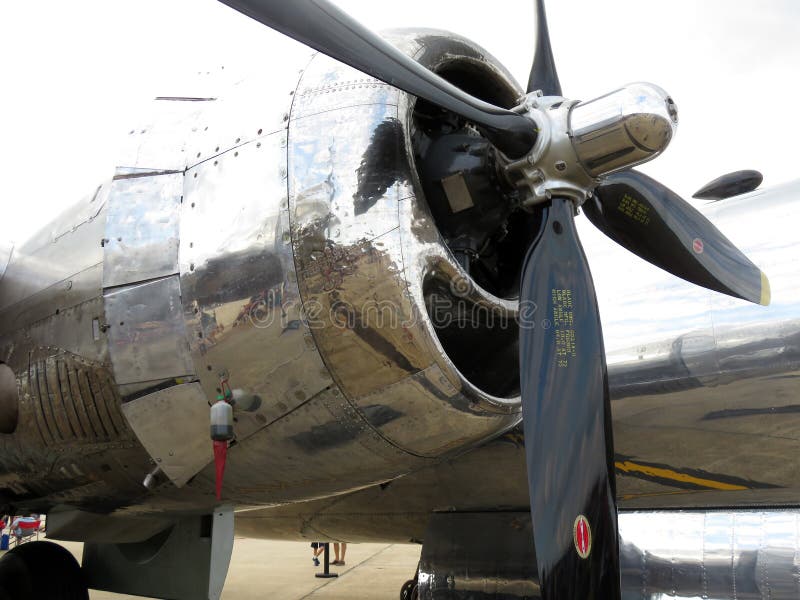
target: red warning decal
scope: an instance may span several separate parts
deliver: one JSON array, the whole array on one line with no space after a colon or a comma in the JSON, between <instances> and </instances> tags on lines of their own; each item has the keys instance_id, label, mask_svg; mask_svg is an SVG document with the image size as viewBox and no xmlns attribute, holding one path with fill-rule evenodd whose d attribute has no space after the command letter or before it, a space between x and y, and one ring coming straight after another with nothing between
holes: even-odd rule
<instances>
[{"instance_id":1,"label":"red warning decal","mask_svg":"<svg viewBox=\"0 0 800 600\"><path fill-rule=\"evenodd\" d=\"M693 241L692 245L693 251L697 254L702 254L704 250L704 245L702 240L696 237Z\"/></svg>"},{"instance_id":2,"label":"red warning decal","mask_svg":"<svg viewBox=\"0 0 800 600\"><path fill-rule=\"evenodd\" d=\"M592 540L590 527L587 518L583 515L578 515L574 522L573 531L573 539L576 550L579 556L584 559L588 557L591 551Z\"/></svg>"}]
</instances>

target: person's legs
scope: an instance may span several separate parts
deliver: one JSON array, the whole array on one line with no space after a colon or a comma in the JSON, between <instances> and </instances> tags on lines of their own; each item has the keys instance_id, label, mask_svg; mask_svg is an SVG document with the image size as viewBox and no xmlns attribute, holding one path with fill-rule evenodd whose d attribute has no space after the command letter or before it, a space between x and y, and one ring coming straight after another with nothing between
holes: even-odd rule
<instances>
[{"instance_id":1,"label":"person's legs","mask_svg":"<svg viewBox=\"0 0 800 600\"><path fill-rule=\"evenodd\" d=\"M315 566L319 566L320 563L318 557L324 550L324 544L320 542L315 542L317 543L312 544L312 560Z\"/></svg>"},{"instance_id":2,"label":"person's legs","mask_svg":"<svg viewBox=\"0 0 800 600\"><path fill-rule=\"evenodd\" d=\"M340 559L339 557L340 547L339 543L333 543L335 557L334 558L334 563L338 563Z\"/></svg>"},{"instance_id":3,"label":"person's legs","mask_svg":"<svg viewBox=\"0 0 800 600\"><path fill-rule=\"evenodd\" d=\"M344 565L345 563L345 556L347 547L347 543L342 543L341 546L341 564Z\"/></svg>"}]
</instances>

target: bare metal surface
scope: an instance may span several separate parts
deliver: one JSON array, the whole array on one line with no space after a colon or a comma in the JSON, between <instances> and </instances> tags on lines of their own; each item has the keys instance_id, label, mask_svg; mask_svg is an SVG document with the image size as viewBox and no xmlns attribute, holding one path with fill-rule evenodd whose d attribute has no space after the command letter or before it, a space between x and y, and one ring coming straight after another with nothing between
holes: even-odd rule
<instances>
[{"instance_id":1,"label":"bare metal surface","mask_svg":"<svg viewBox=\"0 0 800 600\"><path fill-rule=\"evenodd\" d=\"M84 442L113 441L129 435L129 430L120 413L119 402L110 373L100 366L90 364L71 354L65 353L32 361L22 384L33 411L36 429L46 444L52 446L65 445L79 441Z\"/></svg>"},{"instance_id":2,"label":"bare metal surface","mask_svg":"<svg viewBox=\"0 0 800 600\"><path fill-rule=\"evenodd\" d=\"M183 191L183 173L148 175L116 178L112 183L109 198L104 242L103 273L103 287L108 288L170 275L178 273L179 209Z\"/></svg>"},{"instance_id":3,"label":"bare metal surface","mask_svg":"<svg viewBox=\"0 0 800 600\"><path fill-rule=\"evenodd\" d=\"M797 510L705 512L652 512L620 513L622 599L700 598L710 600L760 599L779 600L797 598L800 593L800 567L798 549L800 514ZM431 516L422 551L419 576L420 598L479 598L503 599L539 597L529 513L444 513Z\"/></svg>"},{"instance_id":4,"label":"bare metal surface","mask_svg":"<svg viewBox=\"0 0 800 600\"><path fill-rule=\"evenodd\" d=\"M423 284L443 263L451 278L460 274L447 249L438 238L427 209L415 183L413 159L409 157L411 102L407 95L325 57L318 55L304 72L289 123L289 201L299 285L304 304L315 320L311 333L333 377L351 404L388 440L414 454L437 456L502 430L517 419L518 399L496 397L478 388L460 374L441 347L426 307ZM496 79L496 85L514 89L515 83L480 49L460 40L451 41L435 32L393 34L392 41L432 69L462 53ZM426 370L435 369L447 381L448 393L424 384Z\"/></svg>"},{"instance_id":5,"label":"bare metal surface","mask_svg":"<svg viewBox=\"0 0 800 600\"><path fill-rule=\"evenodd\" d=\"M185 175L152 175L151 181L181 179L179 286L170 278L149 281L136 301L115 305L114 296L129 286L102 289L110 184L106 184L15 251L0 283L0 357L14 372L21 395L17 432L0 437L3 499L44 510L57 504L102 506L107 519L156 510L176 511L213 504L213 469L207 466L180 489L163 476L151 492L141 486L154 461L119 415L120 398L196 376L208 402L223 382L261 400L257 410L237 414L237 444L231 448L224 492L227 501L256 505L324 498L312 511L315 531L409 538L432 508L524 509L518 442L504 436L487 452L492 458L472 464L451 462L459 452L500 434L518 421L518 398L507 382L517 380L513 330L467 330L458 343L481 354L488 374L481 383L459 371L431 323L430 288L433 282L467 307L517 316L514 299L496 297L473 283L443 242L418 187L411 152L413 99L319 56L301 77L294 69L286 79L263 78L213 102L196 102L177 128L135 130L136 152L121 161L127 178L188 167ZM606 239L581 231L596 279L609 354L620 503L627 508L734 506L796 503L800 479L798 430L798 283L794 261L797 187L788 186L752 199L732 199L712 211L713 220L769 274L773 284L773 306L755 307L695 289L615 251ZM392 39L433 69L462 60L501 89L518 89L503 69L475 45L433 32L402 33ZM440 471L393 479L446 456ZM393 494L391 518L369 512ZM298 521L304 508L282 508L282 515ZM297 531L296 525L274 520L279 531ZM143 245L117 257L135 261ZM158 211L163 190L151 187ZM379 319L401 324L395 328L380 326ZM175 231L171 214L163 231ZM502 368L491 362L502 351Z\"/></svg>"},{"instance_id":6,"label":"bare metal surface","mask_svg":"<svg viewBox=\"0 0 800 600\"><path fill-rule=\"evenodd\" d=\"M240 416L235 428L240 441L305 402L330 384L330 378L317 352L303 318L291 252L285 176L285 133L277 132L259 138L187 171L182 215L180 263L183 313L193 364L206 396L213 401L219 393L224 379L230 387L263 399L257 410Z\"/></svg>"},{"instance_id":7,"label":"bare metal surface","mask_svg":"<svg viewBox=\"0 0 800 600\"><path fill-rule=\"evenodd\" d=\"M330 496L331 490L340 493L385 482L388 473L395 473L421 467L430 461L414 457L387 442L343 396L336 386L332 385L301 404L291 412L239 442L229 449L223 489L223 501L235 501L239 504L262 504L266 501L293 502L306 498ZM183 489L188 493L204 494L213 499L214 469L210 464ZM241 421L243 414L239 413L236 418Z\"/></svg>"},{"instance_id":8,"label":"bare metal surface","mask_svg":"<svg viewBox=\"0 0 800 600\"><path fill-rule=\"evenodd\" d=\"M528 93L519 109L536 122L539 133L533 147L527 155L513 161L500 154L500 168L510 184L518 188L522 195L522 204L528 206L544 202L555 196L566 196L579 205L586 200L604 175L646 162L658 156L669 144L677 126L677 108L664 90L650 83L634 83L584 103L557 96L540 97L540 92Z\"/></svg>"},{"instance_id":9,"label":"bare metal surface","mask_svg":"<svg viewBox=\"0 0 800 600\"><path fill-rule=\"evenodd\" d=\"M569 119L569 132L577 157L588 173L595 177L646 162L661 154L674 136L678 123L677 110L672 100L663 89L648 83L634 83L595 99L580 103L571 108Z\"/></svg>"},{"instance_id":10,"label":"bare metal surface","mask_svg":"<svg viewBox=\"0 0 800 600\"><path fill-rule=\"evenodd\" d=\"M109 186L99 186L95 192L67 210L26 242L16 247L0 284L0 335L5 335L69 307L76 305L99 295L103 249L101 245L105 223L105 200Z\"/></svg>"},{"instance_id":11,"label":"bare metal surface","mask_svg":"<svg viewBox=\"0 0 800 600\"><path fill-rule=\"evenodd\" d=\"M40 507L91 501L97 505L140 494L127 473L138 470L146 456L140 449L119 410L120 401L109 358L102 290L102 261L107 197L110 186L105 184L54 220L16 250L0 286L3 307L0 311L0 359L13 369L20 396L18 425L13 434L0 435L0 463L4 472L4 498L25 498Z\"/></svg>"},{"instance_id":12,"label":"bare metal surface","mask_svg":"<svg viewBox=\"0 0 800 600\"><path fill-rule=\"evenodd\" d=\"M5 364L0 363L0 432L5 433L13 433L17 426L19 410L19 397L16 380L13 370Z\"/></svg>"},{"instance_id":13,"label":"bare metal surface","mask_svg":"<svg viewBox=\"0 0 800 600\"><path fill-rule=\"evenodd\" d=\"M179 487L183 485L202 468L213 460L212 445L209 438L209 407L200 385L196 383L186 383L163 389L125 403L122 407L122 411L131 428L160 469ZM165 427L165 423L173 423L173 427Z\"/></svg>"},{"instance_id":14,"label":"bare metal surface","mask_svg":"<svg viewBox=\"0 0 800 600\"><path fill-rule=\"evenodd\" d=\"M800 515L797 510L776 511L624 513L620 516L620 525L623 598L655 599L664 597L705 598L712 600L734 600L738 598L777 599L797 598L800 593L800 555L798 551L798 536L800 532Z\"/></svg>"},{"instance_id":15,"label":"bare metal surface","mask_svg":"<svg viewBox=\"0 0 800 600\"><path fill-rule=\"evenodd\" d=\"M419 598L424 600L441 599L477 598L494 600L524 598L540 598L535 556L532 550L532 531L530 517L525 513L445 513L432 515L427 527L419 565L418 585Z\"/></svg>"},{"instance_id":16,"label":"bare metal surface","mask_svg":"<svg viewBox=\"0 0 800 600\"><path fill-rule=\"evenodd\" d=\"M136 168L146 170L183 170L189 162L187 148L189 139L196 134L199 116L207 107L207 102L154 101L146 114L136 120L122 144L117 161L118 167Z\"/></svg>"},{"instance_id":17,"label":"bare metal surface","mask_svg":"<svg viewBox=\"0 0 800 600\"><path fill-rule=\"evenodd\" d=\"M100 230L104 227L105 190L101 189L97 194L92 194L68 209L27 241L17 247L4 275L0 289L0 310L5 310L32 295L102 261L102 248L99 243L102 237L92 236L92 232Z\"/></svg>"},{"instance_id":18,"label":"bare metal surface","mask_svg":"<svg viewBox=\"0 0 800 600\"><path fill-rule=\"evenodd\" d=\"M116 381L119 385L146 382L153 382L192 374L194 369L189 354L184 322L182 318L181 297L178 276L174 276L110 290L104 294L110 354Z\"/></svg>"}]
</instances>

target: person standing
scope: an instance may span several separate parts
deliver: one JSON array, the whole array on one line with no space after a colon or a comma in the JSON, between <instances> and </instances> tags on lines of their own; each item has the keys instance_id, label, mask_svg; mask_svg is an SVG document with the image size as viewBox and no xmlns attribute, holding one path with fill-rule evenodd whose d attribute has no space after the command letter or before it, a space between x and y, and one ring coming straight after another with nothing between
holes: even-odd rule
<instances>
[{"instance_id":1,"label":"person standing","mask_svg":"<svg viewBox=\"0 0 800 600\"><path fill-rule=\"evenodd\" d=\"M311 542L312 554L312 559L314 566L319 566L320 564L318 557L324 550L324 542Z\"/></svg>"},{"instance_id":2,"label":"person standing","mask_svg":"<svg viewBox=\"0 0 800 600\"><path fill-rule=\"evenodd\" d=\"M331 564L339 566L345 566L345 556L347 547L347 543L333 543L335 557ZM341 555L340 552L340 544L341 546Z\"/></svg>"}]
</instances>

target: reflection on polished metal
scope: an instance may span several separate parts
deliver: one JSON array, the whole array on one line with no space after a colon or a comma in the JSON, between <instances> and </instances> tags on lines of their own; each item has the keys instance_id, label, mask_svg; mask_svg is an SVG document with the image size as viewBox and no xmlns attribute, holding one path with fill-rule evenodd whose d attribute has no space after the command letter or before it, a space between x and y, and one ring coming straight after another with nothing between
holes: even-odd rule
<instances>
[{"instance_id":1,"label":"reflection on polished metal","mask_svg":"<svg viewBox=\"0 0 800 600\"><path fill-rule=\"evenodd\" d=\"M0 432L8 434L13 432L16 428L18 422L19 406L19 397L16 379L12 370L6 364L0 363Z\"/></svg>"},{"instance_id":2,"label":"reflection on polished metal","mask_svg":"<svg viewBox=\"0 0 800 600\"><path fill-rule=\"evenodd\" d=\"M165 473L176 486L182 486L213 459L212 448L207 439L208 419L207 401L199 384L195 382L172 386L125 403L122 407L123 414L138 438L155 461L156 467ZM180 423L180 427L163 427L165 423ZM148 478L153 481L155 474L148 474Z\"/></svg>"},{"instance_id":3,"label":"reflection on polished metal","mask_svg":"<svg viewBox=\"0 0 800 600\"><path fill-rule=\"evenodd\" d=\"M53 498L75 502L103 499L124 518L139 507L212 505L213 471L207 452L188 453L171 446L179 440L190 449L200 412L190 402L212 401L226 388L248 399L246 410L238 410L226 475L226 494L244 503L282 502L338 493L390 479L502 432L518 421L519 402L512 385L516 367L492 368L490 377L460 372L443 346L429 310L432 284L455 291L453 298L489 314L502 313L508 352L514 353L516 307L473 285L461 290L453 283L470 279L440 238L417 181L411 138L415 127L413 98L318 55L299 76L293 60L234 86L229 95L203 94L203 101L157 99L154 116L132 130L116 176L14 251L0 285L0 359L14 372L21 394L18 430L0 440L7 449L23 444L29 451L0 453L0 471L12 475L14 493L46 509ZM506 105L522 91L490 55L470 42L446 33L403 31L392 42L430 68L487 83ZM465 327L460 347L477 346L501 330ZM193 391L182 418L164 407L163 400L191 387ZM308 473L306 456L321 450L332 458ZM142 480L160 464L164 466L150 480L152 493L143 493ZM177 430L172 438L160 434L166 419ZM64 479L42 476L57 468Z\"/></svg>"},{"instance_id":4,"label":"reflection on polished metal","mask_svg":"<svg viewBox=\"0 0 800 600\"><path fill-rule=\"evenodd\" d=\"M213 469L206 451L157 475L151 492L141 482L173 448L150 432L167 421L158 400L192 386L200 403L214 400L223 381L243 397L261 399L236 414L236 437L227 465L225 494L244 506L321 498L367 488L335 504L339 510L356 502L360 516L399 489L401 508L390 520L339 516L323 523L374 536L392 526L392 540L420 536L407 514L410 497L432 498L445 487L453 493L418 512L449 507L524 510L527 497L518 434L496 437L518 423L515 291L487 292L445 243L418 184L415 151L420 125L412 98L319 55L300 76L302 61L285 60L209 101L156 101L162 115L132 130L122 170L10 253L0 284L0 358L14 373L20 408L15 432L0 435L0 499L41 509L101 504L107 512L82 516L98 534L117 535L128 518L213 504ZM608 355L621 505L627 509L796 502L800 481L800 443L800 411L796 401L800 380L800 280L795 262L800 188L795 184L753 197L733 198L707 210L713 221L771 275L774 304L766 309L692 287L623 254L591 227L579 225L595 277ZM512 101L522 93L508 73L476 45L447 33L406 31L391 37L403 50L455 80L486 83L487 92ZM450 459L418 488L413 475L394 479L492 438L487 460L462 470ZM438 299L464 310L450 327L437 327ZM195 421L171 416L165 426L177 429L174 441L189 438ZM508 317L506 328L471 321L473 314ZM151 409L129 422L124 415L150 401ZM153 529L131 527L127 534L149 537Z\"/></svg>"},{"instance_id":5,"label":"reflection on polished metal","mask_svg":"<svg viewBox=\"0 0 800 600\"><path fill-rule=\"evenodd\" d=\"M433 277L447 281L467 277L440 238L416 179L411 147L413 102L406 94L323 56L317 56L306 70L297 93L289 125L289 203L299 287L317 347L345 397L369 425L396 446L416 455L437 456L505 429L517 420L518 398L499 398L475 385L459 371L442 348L426 302L426 282ZM391 34L390 41L431 69L456 68L455 54L477 74L512 97L520 93L517 85L483 50L459 38L434 32ZM471 304L484 304L488 310L507 311L506 303L476 288L465 295ZM473 344L482 332L474 331Z\"/></svg>"},{"instance_id":6,"label":"reflection on polished metal","mask_svg":"<svg viewBox=\"0 0 800 600\"><path fill-rule=\"evenodd\" d=\"M177 273L179 210L183 189L183 173L150 173L127 169L119 171L111 185L106 223L106 233L104 241L103 284L106 288L167 276Z\"/></svg>"},{"instance_id":7,"label":"reflection on polished metal","mask_svg":"<svg viewBox=\"0 0 800 600\"><path fill-rule=\"evenodd\" d=\"M790 600L800 597L800 510L775 511L705 512L650 512L620 513L619 518L621 554L622 598L626 600L660 600L664 598L691 598L709 600L759 599ZM507 600L540 597L531 538L531 524L529 513L439 513L431 516L423 545L419 575L419 599L460 599Z\"/></svg>"},{"instance_id":8,"label":"reflection on polished metal","mask_svg":"<svg viewBox=\"0 0 800 600\"><path fill-rule=\"evenodd\" d=\"M420 600L448 600L453 599L508 600L541 598L537 572L530 513L439 513L431 515L426 531L419 564L418 591Z\"/></svg>"},{"instance_id":9,"label":"reflection on polished metal","mask_svg":"<svg viewBox=\"0 0 800 600\"><path fill-rule=\"evenodd\" d=\"M712 600L734 600L744 598L779 600L800 597L800 510L789 509L773 511L624 513L620 514L620 525L623 598L659 599L664 597L697 598Z\"/></svg>"},{"instance_id":10,"label":"reflection on polished metal","mask_svg":"<svg viewBox=\"0 0 800 600\"><path fill-rule=\"evenodd\" d=\"M800 486L800 462L786 458L800 453L800 411L796 400L800 383L800 322L797 302L800 297L800 274L793 259L800 206L796 201L800 186L793 182L766 192L760 191L706 207L705 214L763 270L769 270L773 302L767 308L700 288L665 274L646 263L627 261L624 271L616 267L624 258L624 250L602 242L602 235L584 223L579 233L588 248L603 322L618 461L629 459L682 472L694 471L695 478L727 481L741 487L720 493L721 488L689 483L682 477L658 477L629 472L617 479L621 506L650 507L788 502Z\"/></svg>"},{"instance_id":11,"label":"reflection on polished metal","mask_svg":"<svg viewBox=\"0 0 800 600\"><path fill-rule=\"evenodd\" d=\"M527 94L521 109L538 123L539 133L535 144L527 155L516 161L501 157L500 168L511 185L521 189L523 206L547 202L551 197L564 196L581 205L600 181L600 177L647 162L662 153L673 137L678 121L676 106L666 92L657 86L647 83L635 83L585 103L558 97L542 97L537 93Z\"/></svg>"},{"instance_id":12,"label":"reflection on polished metal","mask_svg":"<svg viewBox=\"0 0 800 600\"><path fill-rule=\"evenodd\" d=\"M665 149L674 135L678 122L677 109L673 101L663 89L648 83L634 83L595 99L575 105L569 114L569 129L573 147L579 160L589 174L595 177L640 164L656 157Z\"/></svg>"}]
</instances>

